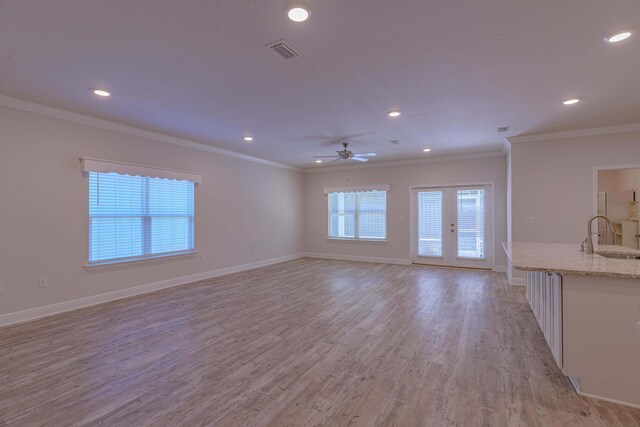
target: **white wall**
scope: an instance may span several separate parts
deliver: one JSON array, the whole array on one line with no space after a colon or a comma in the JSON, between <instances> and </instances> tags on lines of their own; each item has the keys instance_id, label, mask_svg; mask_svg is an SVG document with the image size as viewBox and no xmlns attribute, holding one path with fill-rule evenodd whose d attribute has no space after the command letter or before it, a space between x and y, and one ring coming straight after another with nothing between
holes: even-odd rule
<instances>
[{"instance_id":1,"label":"white wall","mask_svg":"<svg viewBox=\"0 0 640 427\"><path fill-rule=\"evenodd\" d=\"M594 187L594 168L600 166L629 165L640 164L640 132L630 132L511 144L512 168L512 240L519 242L550 242L578 244L587 236L586 225L588 219L594 212L594 199L596 191ZM523 216L535 216L535 224L523 224Z\"/></svg>"},{"instance_id":2,"label":"white wall","mask_svg":"<svg viewBox=\"0 0 640 427\"><path fill-rule=\"evenodd\" d=\"M597 180L598 188L596 192L613 191L618 189L618 174L617 170L601 170L597 172L598 182Z\"/></svg>"},{"instance_id":3,"label":"white wall","mask_svg":"<svg viewBox=\"0 0 640 427\"><path fill-rule=\"evenodd\" d=\"M623 169L599 170L598 173L598 192L605 191L630 190L640 191L640 168L625 168Z\"/></svg>"},{"instance_id":4,"label":"white wall","mask_svg":"<svg viewBox=\"0 0 640 427\"><path fill-rule=\"evenodd\" d=\"M305 174L305 247L307 252L355 257L371 257L409 261L410 254L410 186L421 185L462 184L482 182L495 182L496 265L506 266L506 257L499 244L507 239L506 206L507 173L505 169L507 156L501 155L496 157L451 161L436 161L427 163L396 166L374 167L370 164L365 168L309 173ZM391 190L388 194L388 242L340 241L327 239L327 199L323 192L324 186L346 186L368 184L390 184Z\"/></svg>"},{"instance_id":5,"label":"white wall","mask_svg":"<svg viewBox=\"0 0 640 427\"><path fill-rule=\"evenodd\" d=\"M0 315L174 278L303 252L303 203L304 179L302 173L218 155L8 108L0 106L0 284L4 284L4 292L0 297ZM196 250L204 257L194 256L156 263L116 267L102 270L86 271L83 267L87 261L88 205L88 182L80 173L79 157L93 157L202 172L204 181L196 190L195 234ZM49 286L43 289L36 287L40 276L48 276Z\"/></svg>"},{"instance_id":6,"label":"white wall","mask_svg":"<svg viewBox=\"0 0 640 427\"><path fill-rule=\"evenodd\" d=\"M631 168L629 169L622 169L615 171L616 175L617 181L616 180L617 189L622 190L633 190L637 192L640 191L640 169L636 168ZM638 197L638 195L635 196Z\"/></svg>"}]
</instances>

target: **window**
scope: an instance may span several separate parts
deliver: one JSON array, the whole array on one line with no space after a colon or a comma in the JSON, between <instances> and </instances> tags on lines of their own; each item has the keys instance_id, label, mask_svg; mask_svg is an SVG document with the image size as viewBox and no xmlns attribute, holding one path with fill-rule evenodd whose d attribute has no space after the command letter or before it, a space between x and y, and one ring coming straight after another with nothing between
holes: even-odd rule
<instances>
[{"instance_id":1,"label":"window","mask_svg":"<svg viewBox=\"0 0 640 427\"><path fill-rule=\"evenodd\" d=\"M328 236L332 238L386 240L386 191L373 190L371 191L333 192L328 192Z\"/></svg>"},{"instance_id":2,"label":"window","mask_svg":"<svg viewBox=\"0 0 640 427\"><path fill-rule=\"evenodd\" d=\"M113 172L89 172L89 264L131 260L192 252L194 248L194 182L183 180L126 175Z\"/></svg>"}]
</instances>

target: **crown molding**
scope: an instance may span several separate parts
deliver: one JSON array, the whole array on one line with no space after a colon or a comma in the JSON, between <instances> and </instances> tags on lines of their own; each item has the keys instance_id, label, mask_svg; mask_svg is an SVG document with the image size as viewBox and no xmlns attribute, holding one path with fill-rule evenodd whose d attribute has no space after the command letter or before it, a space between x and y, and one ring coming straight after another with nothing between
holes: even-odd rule
<instances>
[{"instance_id":1,"label":"crown molding","mask_svg":"<svg viewBox=\"0 0 640 427\"><path fill-rule=\"evenodd\" d=\"M203 151L228 157L265 165L300 172L304 171L302 169L288 165L259 158L201 143L182 138L174 137L161 133L142 129L82 114L72 112L54 107L47 106L3 95L0 95L0 106L12 108L80 124L152 140L171 144L187 148Z\"/></svg>"},{"instance_id":2,"label":"crown molding","mask_svg":"<svg viewBox=\"0 0 640 427\"><path fill-rule=\"evenodd\" d=\"M492 152L487 152L464 154L444 156L435 157L431 157L427 159L417 159L407 160L387 161L364 164L359 164L343 166L338 166L322 168L321 166L313 169L304 169L304 173L317 173L361 169L366 169L378 167L386 167L412 165L451 161L467 160L474 159L498 157L502 157L506 155L503 151L490 151Z\"/></svg>"},{"instance_id":3,"label":"crown molding","mask_svg":"<svg viewBox=\"0 0 640 427\"><path fill-rule=\"evenodd\" d=\"M540 141L569 138L601 135L617 133L640 131L640 123L633 123L631 124L619 125L602 127L571 130L546 133L520 135L506 138L511 143L522 143Z\"/></svg>"}]
</instances>

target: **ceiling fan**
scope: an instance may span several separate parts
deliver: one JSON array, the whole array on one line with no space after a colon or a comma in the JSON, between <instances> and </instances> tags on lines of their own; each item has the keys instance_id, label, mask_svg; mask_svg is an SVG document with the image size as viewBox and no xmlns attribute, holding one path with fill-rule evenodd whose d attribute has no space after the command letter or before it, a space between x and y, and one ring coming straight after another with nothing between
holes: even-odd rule
<instances>
[{"instance_id":1,"label":"ceiling fan","mask_svg":"<svg viewBox=\"0 0 640 427\"><path fill-rule=\"evenodd\" d=\"M373 157L377 155L371 152L369 153L354 153L348 149L348 142L343 142L342 145L345 149L336 151L339 154L332 156L315 156L314 159L330 158L334 158L333 162L340 160L349 160L349 159L358 161L362 162L366 162L370 160L365 157Z\"/></svg>"}]
</instances>

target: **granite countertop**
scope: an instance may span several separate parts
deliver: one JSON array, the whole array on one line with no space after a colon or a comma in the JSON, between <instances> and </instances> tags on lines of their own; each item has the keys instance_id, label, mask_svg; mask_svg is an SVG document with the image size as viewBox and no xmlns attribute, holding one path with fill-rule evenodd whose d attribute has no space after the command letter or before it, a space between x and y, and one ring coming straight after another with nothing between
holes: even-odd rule
<instances>
[{"instance_id":1,"label":"granite countertop","mask_svg":"<svg viewBox=\"0 0 640 427\"><path fill-rule=\"evenodd\" d=\"M541 271L590 276L602 276L615 278L640 279L640 260L615 259L602 257L597 253L605 253L631 255L640 255L640 251L620 246L602 245L594 247L594 254L588 254L580 251L579 244L559 244L514 242L510 244L503 243L504 248L511 262L514 269L529 271Z\"/></svg>"}]
</instances>

